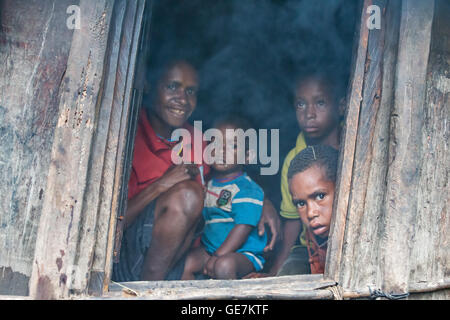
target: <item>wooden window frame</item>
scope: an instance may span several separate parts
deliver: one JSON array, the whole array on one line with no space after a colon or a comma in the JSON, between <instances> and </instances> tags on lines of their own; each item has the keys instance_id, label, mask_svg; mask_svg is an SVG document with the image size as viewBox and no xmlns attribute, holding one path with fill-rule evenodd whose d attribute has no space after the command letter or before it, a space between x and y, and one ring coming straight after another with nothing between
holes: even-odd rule
<instances>
[{"instance_id":1,"label":"wooden window frame","mask_svg":"<svg viewBox=\"0 0 450 320\"><path fill-rule=\"evenodd\" d=\"M79 6L82 13L81 29L74 31L66 72L61 82L68 84L61 92L58 124L54 134L54 141L52 149L52 159L47 182L49 192L45 197L36 244L35 256L30 283L30 297L34 299L65 299L71 296L90 295L100 295L108 290L112 266L116 225L126 204L126 194L121 188L127 185L129 156L133 155L129 137L134 137L137 114L136 106L140 104L142 96L142 88L136 87L134 79L142 76L136 68L139 50L144 46L142 33L144 21L144 10L149 1L143 0L130 1L124 0L80 0ZM75 172L80 176L75 184L60 173ZM78 117L81 110L83 115Z\"/></svg>"},{"instance_id":2,"label":"wooden window frame","mask_svg":"<svg viewBox=\"0 0 450 320\"><path fill-rule=\"evenodd\" d=\"M113 259L119 248L121 236L121 220L118 214L126 209L126 188L128 180L139 106L142 101L143 68L136 68L143 60L148 49L149 22L145 10L151 10L152 0L140 0L134 1L80 0L82 12L89 12L88 22L91 31L87 39L75 30L66 76L80 81L70 82L61 99L59 124L56 131L48 182L49 190L57 191L58 197L51 195L45 199L36 248L35 264L30 282L30 297L35 298L67 298L74 295L95 295L113 299L123 296L148 299L179 298L233 298L326 299L369 296L371 292L343 291L342 285L349 289L362 288L359 284L351 284L347 278L352 271L347 260L354 258L346 246L363 218L363 211L358 206L358 199L365 196L366 190L351 190L354 185L366 185L370 168L370 152L361 147L360 135L368 131L371 138L376 130L373 120L392 92L393 77L386 70L401 70L403 65L395 66L404 52L397 52L399 35L407 45L411 45L406 28L418 28L408 19L417 14L414 7L418 0L411 6L405 2L384 0L361 0L360 22L355 38L351 77L347 100L347 113L340 154L339 177L337 182L326 267L324 275L302 275L231 281L216 280L139 282L110 284ZM382 30L369 31L366 24L366 9L374 3L381 8ZM76 123L65 110L68 103L87 107L88 120L76 127ZM431 26L425 23L426 30L419 39L425 43L408 62L428 58ZM69 181L59 178L59 172L86 172L83 185L74 188ZM73 141L78 139L83 142L71 148L71 158L59 145L63 139ZM80 83L92 88L93 95L81 95L73 101L73 96L80 88ZM416 88L423 89L426 70L422 67L418 73ZM422 10L426 21L433 20L434 8ZM399 222L393 215L390 227L393 231ZM381 90L388 93L379 98ZM54 211L62 214L55 218ZM98 60L104 63L91 64ZM415 104L420 107L421 100Z\"/></svg>"},{"instance_id":3,"label":"wooden window frame","mask_svg":"<svg viewBox=\"0 0 450 320\"><path fill-rule=\"evenodd\" d=\"M120 297L123 292L130 297L142 297L154 299L175 299L184 298L191 299L214 298L247 298L251 297L258 298L303 299L331 299L336 298L336 290L330 290L338 284L328 273L333 273L333 269L327 268L326 274L310 275L301 275L277 277L271 277L264 279L233 280L191 281L147 281L123 283L113 283L109 288L108 292L104 292L105 297L115 298ZM362 47L367 46L367 36L368 30L364 19L357 18L361 23L354 37L354 48L352 68L353 74L352 79L356 78L354 74L362 73L360 65L364 63L366 57ZM370 5L370 1L360 1L359 9L364 10ZM121 229L119 225L115 248L119 249ZM361 86L362 76L359 81L353 82L351 87ZM359 98L352 95L348 101L354 101ZM226 289L226 292L218 292L217 287ZM339 234L335 233L331 239L338 239ZM329 263L329 255L327 255L326 267ZM361 41L359 34L363 34L363 40ZM128 139L134 140L134 135ZM146 293L152 292L151 297ZM333 220L332 225L338 223ZM141 56L146 55L145 50Z\"/></svg>"}]
</instances>

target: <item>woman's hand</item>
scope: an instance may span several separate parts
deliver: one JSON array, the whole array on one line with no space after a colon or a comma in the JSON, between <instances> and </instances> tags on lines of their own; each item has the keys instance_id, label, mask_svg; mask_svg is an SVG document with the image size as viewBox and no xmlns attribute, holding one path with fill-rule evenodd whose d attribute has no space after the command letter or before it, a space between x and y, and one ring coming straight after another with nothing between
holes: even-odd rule
<instances>
[{"instance_id":1,"label":"woman's hand","mask_svg":"<svg viewBox=\"0 0 450 320\"><path fill-rule=\"evenodd\" d=\"M203 273L213 278L215 277L215 271L214 273L215 266L216 260L217 262L218 257L214 256L211 256L207 262L203 271Z\"/></svg>"},{"instance_id":2,"label":"woman's hand","mask_svg":"<svg viewBox=\"0 0 450 320\"><path fill-rule=\"evenodd\" d=\"M282 235L281 234L281 224L280 219L276 210L271 201L266 198L264 200L262 215L257 227L258 227L258 233L261 237L265 231L265 225L266 223L269 227L272 235L270 241L263 250L266 252L273 250L277 241L281 240Z\"/></svg>"},{"instance_id":3,"label":"woman's hand","mask_svg":"<svg viewBox=\"0 0 450 320\"><path fill-rule=\"evenodd\" d=\"M182 164L173 167L166 171L164 174L157 182L161 193L164 193L176 184L183 181L188 180L193 178L199 174L199 168L194 164Z\"/></svg>"}]
</instances>

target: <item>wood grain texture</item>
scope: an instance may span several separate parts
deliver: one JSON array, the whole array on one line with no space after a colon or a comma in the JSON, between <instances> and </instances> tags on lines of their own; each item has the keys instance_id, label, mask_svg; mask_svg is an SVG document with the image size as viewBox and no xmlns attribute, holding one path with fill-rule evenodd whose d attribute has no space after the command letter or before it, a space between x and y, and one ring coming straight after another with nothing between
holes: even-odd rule
<instances>
[{"instance_id":1,"label":"wood grain texture","mask_svg":"<svg viewBox=\"0 0 450 320\"><path fill-rule=\"evenodd\" d=\"M364 17L368 6L372 4L372 0L365 0L362 5L360 23L359 28L356 34L356 41L354 50L350 84L347 96L347 106L345 118L345 125L342 131L338 170L338 179L336 183L336 191L334 201L332 218L329 236L331 240L328 245L326 265L324 273L326 277L337 281L339 278L341 257L344 244L346 225L348 203L350 195L353 169L353 161L354 157L358 124L363 91L364 75L369 33Z\"/></svg>"},{"instance_id":2,"label":"wood grain texture","mask_svg":"<svg viewBox=\"0 0 450 320\"><path fill-rule=\"evenodd\" d=\"M432 30L431 46L426 75L426 96L423 111L422 126L417 134L421 145L421 160L419 164L419 171L417 201L417 213L414 219L414 235L411 240L410 282L421 283L433 283L450 276L450 226L449 201L450 197L449 178L450 150L449 146L450 124L449 100L450 92L450 24L448 18L450 14L450 2L440 0L436 2L435 15Z\"/></svg>"},{"instance_id":3,"label":"wood grain texture","mask_svg":"<svg viewBox=\"0 0 450 320\"><path fill-rule=\"evenodd\" d=\"M93 1L81 0L80 7L82 20L81 29L74 32L67 68L63 81L64 85L61 89L57 126L55 130L51 156L51 162L47 180L47 185L36 244L36 250L30 286L30 295L37 299L58 298L66 298L71 293L83 292L86 290L90 267L92 263L94 242L90 240L95 231L96 212L83 213L89 179L89 161L92 155L93 139L98 121L98 106L100 101L107 43L113 2L109 1ZM84 243L80 242L88 238Z\"/></svg>"},{"instance_id":4,"label":"wood grain texture","mask_svg":"<svg viewBox=\"0 0 450 320\"><path fill-rule=\"evenodd\" d=\"M331 275L347 292L379 288L388 293L414 293L416 297L426 297L427 293L420 293L420 287L448 281L449 267L449 218L448 159L449 141L448 137L449 43L448 4L438 0L436 10L433 2L427 3L416 0L408 1L374 1L382 10L382 30L370 30L366 52L356 59L365 59L364 73L355 69L355 76L363 77L363 90L353 158L343 158L343 167L353 168L340 173L351 175L340 179L351 180L351 189L340 188L338 192L344 192L344 198L336 202L341 211L335 211L344 234L332 235L331 241L342 241L341 252L337 256L330 252L327 257L328 268L338 266ZM446 296L446 291L441 288L438 293L429 289L429 298ZM347 144L347 136L344 142L344 151Z\"/></svg>"},{"instance_id":5,"label":"wood grain texture","mask_svg":"<svg viewBox=\"0 0 450 320\"><path fill-rule=\"evenodd\" d=\"M106 100L102 102L107 104L102 109L110 111L107 132L106 149L99 194L100 201L98 215L97 234L95 242L95 257L92 267L92 272L101 272L104 276L102 285L95 288L91 286L91 291L100 294L106 291L111 274L114 241L116 234L115 230L118 216L123 215L123 201L117 200L122 198L127 199L127 185L129 174L127 174L128 159L133 153L128 149L129 144L134 145L134 124L136 120L134 109L136 104L134 100L138 95L133 88L138 50L141 34L141 28L145 5L145 1L126 2L117 0L115 10L115 37L120 37L118 40L120 44L117 48L112 47L113 58L114 63L109 64L115 68L110 71L110 76L107 81L111 84L105 95Z\"/></svg>"},{"instance_id":6,"label":"wood grain texture","mask_svg":"<svg viewBox=\"0 0 450 320\"><path fill-rule=\"evenodd\" d=\"M127 4L123 1L116 1L114 8L114 12L111 23L111 32L109 40L107 70L106 68L104 90L99 112L99 123L97 129L97 133L94 139L94 145L97 155L92 158L91 167L93 172L91 182L88 187L89 189L86 210L96 211L98 215L93 262L89 284L89 294L98 294L99 289L98 286L102 287L103 279L100 281L91 281L94 273L97 280L100 275L105 275L102 265L105 259L106 249L103 238L107 237L109 229L108 227L111 216L111 203L110 196L114 187L114 182L112 178L116 163L115 145L117 141L116 133L118 132L117 124L114 120L114 115L118 111L113 106L114 91L117 86L116 82L120 80L118 72L119 53L121 46L121 33ZM111 134L114 138L109 138L109 129L115 130ZM104 212L108 212L105 216Z\"/></svg>"},{"instance_id":7,"label":"wood grain texture","mask_svg":"<svg viewBox=\"0 0 450 320\"><path fill-rule=\"evenodd\" d=\"M327 290L321 290L337 284L334 281L324 280L322 275L298 275L296 276L284 276L258 279L236 280L205 280L183 281L163 281L116 283L111 284L110 291L102 298L113 299L174 299L333 299L333 295L331 291Z\"/></svg>"},{"instance_id":8,"label":"wood grain texture","mask_svg":"<svg viewBox=\"0 0 450 320\"><path fill-rule=\"evenodd\" d=\"M51 156L52 143L58 115L59 95L66 68L73 32L66 27L66 7L79 2L66 0L41 2L21 0L1 0L0 6L0 177L0 294L28 294L28 279L31 274L39 221L41 214Z\"/></svg>"},{"instance_id":9,"label":"wood grain texture","mask_svg":"<svg viewBox=\"0 0 450 320\"><path fill-rule=\"evenodd\" d=\"M417 205L421 166L423 159L422 131L424 119L427 63L429 56L431 32L434 10L434 3L428 3L418 0L402 1L402 13L400 23L400 32L398 44L398 55L396 67L394 102L391 114L390 129L389 154L385 202L384 230L380 244L382 257L380 265L383 279L382 288L388 292L407 292L412 259L412 247L416 230L415 219L422 214L421 210Z\"/></svg>"},{"instance_id":10,"label":"wood grain texture","mask_svg":"<svg viewBox=\"0 0 450 320\"><path fill-rule=\"evenodd\" d=\"M378 245L383 225L383 213L385 182L387 167L387 151L389 139L389 120L392 104L394 80L393 76L397 54L400 11L400 2L379 1L374 3L382 8L383 13L381 30L370 30L366 65L363 98L360 121L358 125L357 144L355 152L354 167L349 203L345 245L343 249L345 258L341 260L341 286L351 289L377 284L379 259Z\"/></svg>"}]
</instances>

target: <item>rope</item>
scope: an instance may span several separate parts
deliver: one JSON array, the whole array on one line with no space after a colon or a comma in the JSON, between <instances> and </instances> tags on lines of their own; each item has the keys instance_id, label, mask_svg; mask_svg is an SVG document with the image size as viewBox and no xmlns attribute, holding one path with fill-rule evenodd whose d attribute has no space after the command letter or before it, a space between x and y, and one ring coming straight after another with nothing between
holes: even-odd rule
<instances>
[{"instance_id":1,"label":"rope","mask_svg":"<svg viewBox=\"0 0 450 320\"><path fill-rule=\"evenodd\" d=\"M386 298L390 300L396 300L403 299L409 296L409 293L399 294L392 294L386 293L379 289L372 290L369 286L370 297L369 298L371 299L375 299L381 297Z\"/></svg>"},{"instance_id":2,"label":"rope","mask_svg":"<svg viewBox=\"0 0 450 320\"><path fill-rule=\"evenodd\" d=\"M333 295L334 300L343 300L343 288L341 286L337 285L327 288Z\"/></svg>"}]
</instances>

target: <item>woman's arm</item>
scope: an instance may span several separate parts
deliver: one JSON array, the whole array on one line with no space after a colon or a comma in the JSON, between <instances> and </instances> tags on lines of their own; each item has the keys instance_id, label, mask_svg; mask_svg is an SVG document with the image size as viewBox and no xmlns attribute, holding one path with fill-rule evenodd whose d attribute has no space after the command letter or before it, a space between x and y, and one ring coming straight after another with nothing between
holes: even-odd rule
<instances>
[{"instance_id":1,"label":"woman's arm","mask_svg":"<svg viewBox=\"0 0 450 320\"><path fill-rule=\"evenodd\" d=\"M258 224L258 233L261 237L265 231L265 225L267 224L271 232L271 239L264 249L264 253L271 250L275 247L276 242L282 239L281 228L281 224L279 216L275 208L270 200L264 197L263 211L262 212L261 218Z\"/></svg>"},{"instance_id":2,"label":"woman's arm","mask_svg":"<svg viewBox=\"0 0 450 320\"><path fill-rule=\"evenodd\" d=\"M133 223L139 214L150 202L154 200L160 195L165 192L177 183L190 179L198 173L198 170L189 165L182 164L174 167L165 172L163 176L151 184L130 200L128 200L126 213L124 217L124 227L125 229Z\"/></svg>"},{"instance_id":3,"label":"woman's arm","mask_svg":"<svg viewBox=\"0 0 450 320\"><path fill-rule=\"evenodd\" d=\"M292 248L300 234L302 224L300 219L290 219L285 221L283 228L283 240L282 245L279 252L276 257L275 261L269 273L271 275L276 275L285 261L289 255Z\"/></svg>"},{"instance_id":4,"label":"woman's arm","mask_svg":"<svg viewBox=\"0 0 450 320\"><path fill-rule=\"evenodd\" d=\"M124 216L124 229L128 228L135 220L139 214L149 203L155 199L162 193L162 189L158 180L144 189L138 194L134 197L128 201L126 214Z\"/></svg>"}]
</instances>

